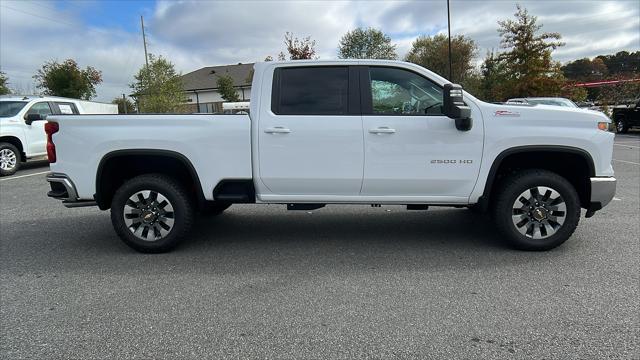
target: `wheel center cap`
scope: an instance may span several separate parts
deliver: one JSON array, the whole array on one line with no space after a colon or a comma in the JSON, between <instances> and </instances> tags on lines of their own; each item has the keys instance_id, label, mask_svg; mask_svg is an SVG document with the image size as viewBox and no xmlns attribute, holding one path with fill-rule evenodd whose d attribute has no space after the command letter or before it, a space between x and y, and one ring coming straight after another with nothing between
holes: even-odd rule
<instances>
[{"instance_id":1,"label":"wheel center cap","mask_svg":"<svg viewBox=\"0 0 640 360\"><path fill-rule=\"evenodd\" d=\"M535 220L539 221L544 220L547 216L547 211L543 208L539 207L534 210L533 209L532 215Z\"/></svg>"},{"instance_id":2,"label":"wheel center cap","mask_svg":"<svg viewBox=\"0 0 640 360\"><path fill-rule=\"evenodd\" d=\"M150 211L145 211L144 213L143 211L142 217L143 221L147 223L154 221L156 217L154 213Z\"/></svg>"}]
</instances>

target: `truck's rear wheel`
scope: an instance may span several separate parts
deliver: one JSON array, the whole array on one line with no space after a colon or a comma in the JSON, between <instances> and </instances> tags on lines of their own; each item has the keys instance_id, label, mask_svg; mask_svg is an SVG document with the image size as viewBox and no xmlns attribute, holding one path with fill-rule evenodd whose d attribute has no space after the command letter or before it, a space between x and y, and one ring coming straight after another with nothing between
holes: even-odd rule
<instances>
[{"instance_id":1,"label":"truck's rear wheel","mask_svg":"<svg viewBox=\"0 0 640 360\"><path fill-rule=\"evenodd\" d=\"M0 143L0 176L6 176L13 175L19 169L21 161L21 155L19 151L12 143Z\"/></svg>"},{"instance_id":2,"label":"truck's rear wheel","mask_svg":"<svg viewBox=\"0 0 640 360\"><path fill-rule=\"evenodd\" d=\"M523 171L507 178L500 184L501 189L497 194L494 206L494 218L498 228L513 247L524 250L549 250L562 244L572 235L578 225L580 214L580 204L578 194L572 185L564 178L550 171L534 169Z\"/></svg>"},{"instance_id":3,"label":"truck's rear wheel","mask_svg":"<svg viewBox=\"0 0 640 360\"><path fill-rule=\"evenodd\" d=\"M119 237L128 245L138 251L149 253L157 253L169 251L179 244L186 235L191 227L194 215L193 205L191 199L180 184L170 177L157 174L137 176L123 184L114 195L111 206L111 217L112 223Z\"/></svg>"}]
</instances>

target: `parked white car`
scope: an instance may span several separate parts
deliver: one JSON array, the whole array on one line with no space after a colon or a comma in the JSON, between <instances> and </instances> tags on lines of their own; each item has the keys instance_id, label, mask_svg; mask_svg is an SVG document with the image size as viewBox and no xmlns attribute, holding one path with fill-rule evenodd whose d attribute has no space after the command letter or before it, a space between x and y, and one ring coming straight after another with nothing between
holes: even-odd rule
<instances>
[{"instance_id":1,"label":"parked white car","mask_svg":"<svg viewBox=\"0 0 640 360\"><path fill-rule=\"evenodd\" d=\"M46 155L46 134L44 130L44 121L32 121L51 115L106 114L118 114L117 105L59 97L0 95L0 176L4 176L14 174L23 162L30 158Z\"/></svg>"},{"instance_id":2,"label":"parked white car","mask_svg":"<svg viewBox=\"0 0 640 360\"><path fill-rule=\"evenodd\" d=\"M403 204L410 210L424 210L429 206L467 206L480 211L490 210L498 228L513 247L531 250L548 250L565 242L577 227L583 207L588 218L611 201L616 189L612 160L614 134L606 131L611 120L601 113L583 109L543 105L523 106L485 103L434 73L412 63L380 60L266 62L255 64L250 115L170 115L52 116L46 126L51 167L49 196L62 200L67 207L96 205L102 210L110 209L113 226L123 241L140 252L166 252L185 238L199 211L217 214L236 203L285 204L289 210L312 210L328 204Z\"/></svg>"}]
</instances>

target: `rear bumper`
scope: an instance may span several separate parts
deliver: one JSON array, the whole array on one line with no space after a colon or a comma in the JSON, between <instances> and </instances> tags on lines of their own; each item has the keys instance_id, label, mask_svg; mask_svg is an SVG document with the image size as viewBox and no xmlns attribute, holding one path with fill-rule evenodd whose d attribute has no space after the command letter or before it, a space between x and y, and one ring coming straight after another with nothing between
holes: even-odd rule
<instances>
[{"instance_id":1,"label":"rear bumper","mask_svg":"<svg viewBox=\"0 0 640 360\"><path fill-rule=\"evenodd\" d=\"M93 201L79 200L75 186L67 175L59 173L50 173L46 178L50 185L51 189L47 194L47 196L60 200L62 200L64 206L69 207L94 206L97 202Z\"/></svg>"},{"instance_id":2,"label":"rear bumper","mask_svg":"<svg viewBox=\"0 0 640 360\"><path fill-rule=\"evenodd\" d=\"M617 181L614 177L590 177L591 193L590 205L587 211L586 217L591 217L596 211L600 210L610 203L615 194Z\"/></svg>"}]
</instances>

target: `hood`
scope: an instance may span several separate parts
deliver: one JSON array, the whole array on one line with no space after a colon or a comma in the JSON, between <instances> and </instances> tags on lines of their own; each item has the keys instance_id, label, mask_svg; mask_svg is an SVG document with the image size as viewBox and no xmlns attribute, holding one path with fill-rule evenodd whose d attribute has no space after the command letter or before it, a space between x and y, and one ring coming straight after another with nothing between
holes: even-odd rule
<instances>
[{"instance_id":1,"label":"hood","mask_svg":"<svg viewBox=\"0 0 640 360\"><path fill-rule=\"evenodd\" d=\"M611 121L603 112L580 108L575 108L547 105L537 105L497 104L485 103L483 110L485 116L499 118L514 118L512 119L525 118L531 120L577 120L581 119L599 122L609 122Z\"/></svg>"}]
</instances>

